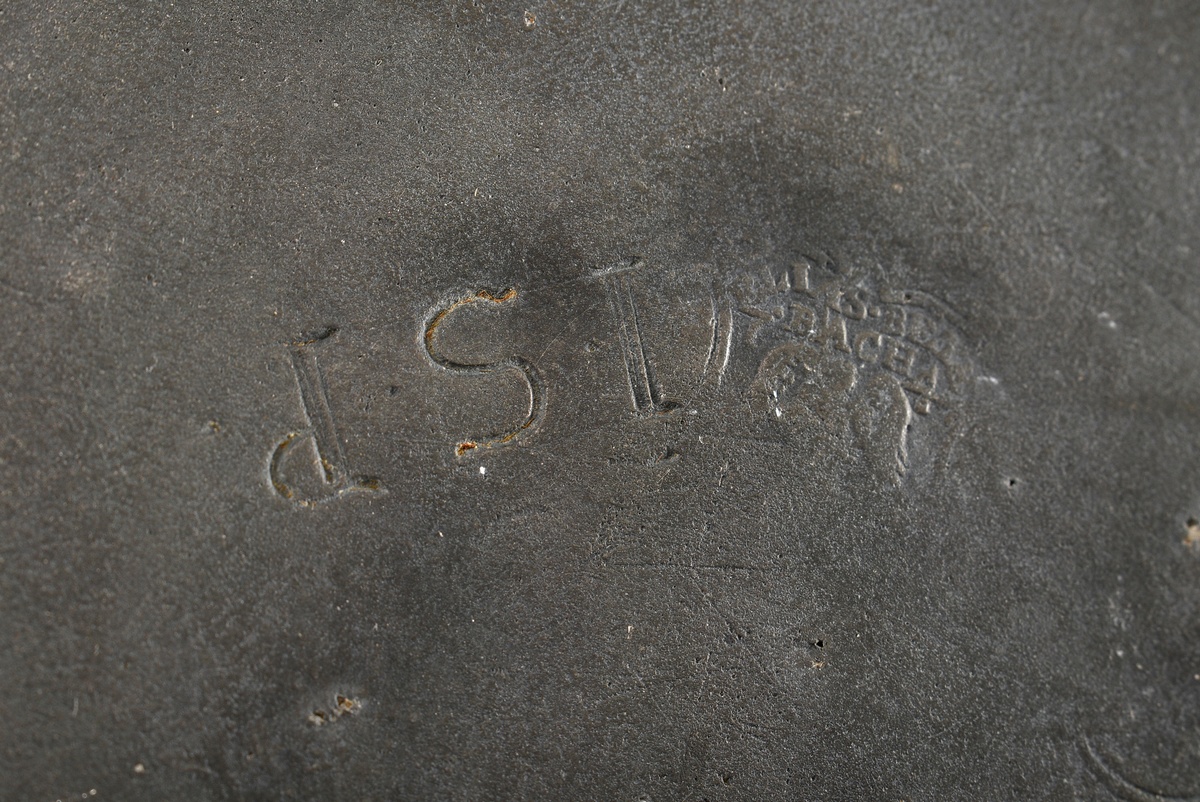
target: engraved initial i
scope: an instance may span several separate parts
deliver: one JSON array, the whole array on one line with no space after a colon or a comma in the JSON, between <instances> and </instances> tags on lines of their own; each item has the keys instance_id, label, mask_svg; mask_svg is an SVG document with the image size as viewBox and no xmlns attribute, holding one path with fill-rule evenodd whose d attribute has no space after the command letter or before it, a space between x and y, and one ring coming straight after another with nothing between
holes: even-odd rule
<instances>
[{"instance_id":1,"label":"engraved initial i","mask_svg":"<svg viewBox=\"0 0 1200 802\"><path fill-rule=\"evenodd\" d=\"M651 415L668 413L680 408L679 402L664 399L661 388L656 381L653 366L647 356L636 302L630 287L629 274L642 265L639 261L629 265L601 271L596 274L603 278L618 327L621 350L626 368L634 410L639 415Z\"/></svg>"},{"instance_id":2,"label":"engraved initial i","mask_svg":"<svg viewBox=\"0 0 1200 802\"><path fill-rule=\"evenodd\" d=\"M631 275L644 265L639 260L629 264L597 270L593 274L604 282L618 332L621 353L626 371L634 413L641 417L647 417L672 413L682 408L683 402L666 396L656 374L654 365L647 352L643 324L632 287ZM709 321L711 337L706 358L694 382L693 393L711 377L720 383L727 365L732 344L732 312L728 309L718 312L715 300L710 297L711 313Z\"/></svg>"}]
</instances>

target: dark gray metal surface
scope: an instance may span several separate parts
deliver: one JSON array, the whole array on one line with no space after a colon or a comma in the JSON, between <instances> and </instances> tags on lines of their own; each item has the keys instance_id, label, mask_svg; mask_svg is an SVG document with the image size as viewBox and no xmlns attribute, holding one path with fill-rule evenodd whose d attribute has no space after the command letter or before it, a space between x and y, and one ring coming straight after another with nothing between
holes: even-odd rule
<instances>
[{"instance_id":1,"label":"dark gray metal surface","mask_svg":"<svg viewBox=\"0 0 1200 802\"><path fill-rule=\"evenodd\" d=\"M0 8L0 800L451 799L455 800L1200 799L1200 12L1192 2L644 3L220 3L17 2Z\"/></svg>"}]
</instances>

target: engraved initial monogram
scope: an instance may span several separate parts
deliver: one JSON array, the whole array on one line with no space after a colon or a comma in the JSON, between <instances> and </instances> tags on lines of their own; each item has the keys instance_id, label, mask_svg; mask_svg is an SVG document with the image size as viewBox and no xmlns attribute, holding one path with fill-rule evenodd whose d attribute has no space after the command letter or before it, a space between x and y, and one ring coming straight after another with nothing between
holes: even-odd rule
<instances>
[{"instance_id":1,"label":"engraved initial monogram","mask_svg":"<svg viewBox=\"0 0 1200 802\"><path fill-rule=\"evenodd\" d=\"M693 270L651 271L639 260L591 272L585 279L600 280L611 310L616 346L635 418L651 420L694 407L722 392L727 375L741 376L746 407L775 424L818 426L860 453L880 478L899 484L909 472L910 438L915 418L954 404L974 368L959 332L948 320L954 314L930 296L910 291L875 290L865 275L840 271L829 257L819 252L817 257L800 259L781 273L740 271L722 286L720 273L708 265ZM289 353L307 426L288 434L271 452L268 472L271 485L281 498L308 508L354 494L384 492L379 480L353 474L347 463L316 352L337 330L333 328L292 345ZM516 288L498 292L479 290L434 308L425 319L419 341L432 368L465 375L518 374L527 387L528 401L514 425L501 431L467 436L452 442L456 456L464 458L527 441L547 416L547 391L541 374L531 359L515 354L488 362L456 358L452 338L438 335L456 313L467 307L505 307L519 298ZM758 371L748 374L730 366L736 336L743 336L741 347L757 353ZM668 361L656 364L651 342L661 345Z\"/></svg>"},{"instance_id":2,"label":"engraved initial monogram","mask_svg":"<svg viewBox=\"0 0 1200 802\"><path fill-rule=\"evenodd\" d=\"M300 506L311 507L357 492L382 492L383 488L375 478L354 476L349 472L330 405L327 388L313 348L318 343L332 336L337 330L331 328L315 337L294 344L291 354L291 364L299 390L300 400L307 423L306 428L289 433L274 449L269 464L269 475L272 486L279 496ZM294 479L291 467L300 467ZM292 466L296 462L305 463L304 453L308 461L301 466ZM309 445L308 452L302 452L301 445Z\"/></svg>"}]
</instances>

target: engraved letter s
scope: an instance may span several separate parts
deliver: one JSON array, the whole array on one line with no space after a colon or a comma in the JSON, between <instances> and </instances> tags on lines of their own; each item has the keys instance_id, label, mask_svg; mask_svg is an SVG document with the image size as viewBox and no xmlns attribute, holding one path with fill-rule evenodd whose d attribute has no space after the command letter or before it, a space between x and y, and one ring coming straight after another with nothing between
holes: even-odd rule
<instances>
[{"instance_id":1,"label":"engraved letter s","mask_svg":"<svg viewBox=\"0 0 1200 802\"><path fill-rule=\"evenodd\" d=\"M476 449L497 447L514 442L532 432L543 418L546 408L546 399L541 377L534 365L526 359L514 356L492 363L466 363L455 361L441 353L435 344L435 336L438 328L452 312L468 304L483 301L499 304L517 298L517 289L511 288L499 295L483 290L460 299L432 315L427 321L424 332L424 346L431 360L441 368L452 371L479 374L486 374L514 370L520 372L528 385L529 395L529 409L524 421L511 431L484 439L460 441L455 448L456 455L462 456Z\"/></svg>"}]
</instances>

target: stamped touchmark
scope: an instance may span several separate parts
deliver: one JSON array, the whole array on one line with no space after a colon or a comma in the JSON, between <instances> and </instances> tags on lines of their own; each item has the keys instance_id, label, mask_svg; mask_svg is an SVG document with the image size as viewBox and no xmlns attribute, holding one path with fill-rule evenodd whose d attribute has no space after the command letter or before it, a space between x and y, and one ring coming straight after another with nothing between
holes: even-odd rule
<instances>
[{"instance_id":1,"label":"stamped touchmark","mask_svg":"<svg viewBox=\"0 0 1200 802\"><path fill-rule=\"evenodd\" d=\"M915 416L926 416L940 408L952 408L963 396L974 368L952 310L926 293L875 288L863 271L839 271L829 257L817 251L783 269L739 276L731 287L731 303L747 322L745 336L749 345L768 348L751 385L751 409L774 420L816 422L833 431L848 426L859 446L881 474L898 483L908 471L909 439Z\"/></svg>"}]
</instances>

